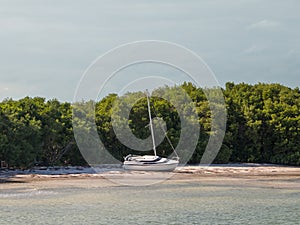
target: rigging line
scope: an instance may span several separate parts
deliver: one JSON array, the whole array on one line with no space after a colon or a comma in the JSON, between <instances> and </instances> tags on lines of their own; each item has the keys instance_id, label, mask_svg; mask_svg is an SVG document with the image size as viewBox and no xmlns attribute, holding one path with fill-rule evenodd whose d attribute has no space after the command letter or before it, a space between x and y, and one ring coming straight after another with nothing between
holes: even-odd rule
<instances>
[{"instance_id":1,"label":"rigging line","mask_svg":"<svg viewBox=\"0 0 300 225\"><path fill-rule=\"evenodd\" d=\"M163 131L167 140L170 145L176 156L177 157L179 158L179 156L176 151L169 138L167 134L167 132L161 124L162 123L159 123L160 127ZM157 118L157 113L155 108L153 103L152 105L153 113L154 113ZM151 101L150 102L151 104Z\"/></svg>"}]
</instances>

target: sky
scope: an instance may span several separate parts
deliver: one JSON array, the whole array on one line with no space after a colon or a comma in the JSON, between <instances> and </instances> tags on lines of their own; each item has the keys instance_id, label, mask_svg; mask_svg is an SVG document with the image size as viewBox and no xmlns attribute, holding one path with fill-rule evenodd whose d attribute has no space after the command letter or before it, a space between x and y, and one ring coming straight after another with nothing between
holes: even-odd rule
<instances>
[{"instance_id":1,"label":"sky","mask_svg":"<svg viewBox=\"0 0 300 225\"><path fill-rule=\"evenodd\" d=\"M161 40L178 44L191 50L202 58L214 73L216 78L222 87L228 80L237 83L244 82L252 84L259 82L270 83L279 83L293 88L300 86L300 0L229 0L161 1L134 0L123 1L85 0L0 0L0 99L10 98L19 99L28 96L39 96L48 99L56 98L62 101L73 101L77 86L84 72L97 57L122 44L143 40ZM106 88L108 92L123 89L116 81ZM128 83L132 82L128 77Z\"/></svg>"}]
</instances>

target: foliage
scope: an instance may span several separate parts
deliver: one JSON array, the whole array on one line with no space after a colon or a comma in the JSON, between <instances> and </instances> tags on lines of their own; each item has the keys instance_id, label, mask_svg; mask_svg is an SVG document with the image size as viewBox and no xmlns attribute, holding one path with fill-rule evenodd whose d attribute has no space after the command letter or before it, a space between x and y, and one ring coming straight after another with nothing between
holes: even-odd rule
<instances>
[{"instance_id":1,"label":"foliage","mask_svg":"<svg viewBox=\"0 0 300 225\"><path fill-rule=\"evenodd\" d=\"M76 147L72 132L71 109L69 103L61 103L54 99L46 102L44 98L31 98L27 97L17 101L11 99L5 100L0 104L1 114L0 150L0 159L7 162L12 167L25 168L37 165L50 165L66 163L71 159L63 159L66 161L62 161L63 155L70 151L75 151ZM78 161L82 163L82 159Z\"/></svg>"},{"instance_id":2,"label":"foliage","mask_svg":"<svg viewBox=\"0 0 300 225\"><path fill-rule=\"evenodd\" d=\"M110 94L98 102L88 102L82 103L82 107L77 108L77 113L84 115L84 120L72 121L72 107L70 103L62 103L55 99L47 101L43 98L37 97L33 98L27 97L19 100L5 99L0 104L0 160L6 162L13 168L27 168L37 165L87 165L79 151L74 138L72 123L76 123L82 127L83 133L88 134L91 124L95 123L99 137L104 145L115 158L120 160L129 153L144 154L149 152L133 151L118 140L112 125L112 116L117 115L115 122L120 126L128 126L136 138L145 139L149 137L150 133L147 126L149 122L146 99L141 91L120 97L114 94ZM243 83L237 84L229 82L223 91L227 108L227 125L225 137L219 153L214 162L218 163L239 162L273 163L293 165L300 165L300 92L299 88L292 89L279 84L266 84L260 83L253 85ZM174 147L180 145L179 140L182 133L181 121L176 107L172 103L175 99L180 102L182 112L188 115L194 110L198 118L190 116L189 123L199 123L200 127L198 143L192 156L184 154L184 148L180 153L181 158L188 157L190 163L199 163L205 150L210 135L214 135L211 125L211 107L219 107L217 102L214 106L208 102L205 93L213 96L215 91L208 92L196 87L190 83L183 83L180 88L184 90L192 100L192 105L183 104L187 100L178 91L178 87L163 87L154 91L155 95L160 97L151 97L153 116L163 119L166 131ZM168 157L172 152L168 142L165 138L157 148L158 154ZM121 113L121 109L128 105L133 104L127 121ZM95 110L95 114L86 113L85 107L90 107ZM157 127L161 120L154 119L154 123ZM191 130L186 139L196 134ZM84 140L89 135L81 135Z\"/></svg>"}]
</instances>

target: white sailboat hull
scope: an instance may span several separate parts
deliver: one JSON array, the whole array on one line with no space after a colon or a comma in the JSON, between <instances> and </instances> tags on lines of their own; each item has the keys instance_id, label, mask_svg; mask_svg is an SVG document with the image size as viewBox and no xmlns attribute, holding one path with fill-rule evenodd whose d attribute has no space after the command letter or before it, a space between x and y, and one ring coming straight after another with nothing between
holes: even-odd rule
<instances>
[{"instance_id":1,"label":"white sailboat hull","mask_svg":"<svg viewBox=\"0 0 300 225\"><path fill-rule=\"evenodd\" d=\"M123 164L123 168L126 170L143 171L173 171L177 166L179 162L178 160L173 159L169 159L156 156L133 156L131 157L127 157L127 161L126 159Z\"/></svg>"}]
</instances>

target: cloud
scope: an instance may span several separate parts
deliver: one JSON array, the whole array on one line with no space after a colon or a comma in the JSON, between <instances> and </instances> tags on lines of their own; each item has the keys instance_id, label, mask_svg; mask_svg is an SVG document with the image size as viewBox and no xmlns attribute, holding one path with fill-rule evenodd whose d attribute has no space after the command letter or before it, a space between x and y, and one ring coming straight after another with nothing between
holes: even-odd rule
<instances>
[{"instance_id":1,"label":"cloud","mask_svg":"<svg viewBox=\"0 0 300 225\"><path fill-rule=\"evenodd\" d=\"M36 30L37 28L36 24L33 23L25 18L17 17L12 17L10 18L1 18L0 21L1 32L22 32Z\"/></svg>"},{"instance_id":2,"label":"cloud","mask_svg":"<svg viewBox=\"0 0 300 225\"><path fill-rule=\"evenodd\" d=\"M25 95L55 97L61 100L72 100L77 83L85 69L95 58L118 45L137 40L152 39L171 41L187 47L203 57L215 72L218 79L223 83L229 80L251 82L261 79L266 73L266 67L280 66L281 72L275 71L270 74L275 81L277 76L287 74L284 78L289 85L298 82L299 73L295 75L298 71L299 57L300 17L299 11L300 1L290 4L283 1L275 1L271 8L269 1L262 2L258 0L248 1L223 0L209 1L201 1L193 0L190 4L186 4L182 1L151 2L144 0L126 2L119 0L113 3L107 0L100 1L92 0L93 4L82 1L73 1L71 8L69 0L40 2L33 0L21 1L17 4L8 0L2 0L0 4L0 58L1 62L0 73L0 98L7 97L19 98ZM287 59L280 64L275 62L280 61L285 54ZM108 87L109 91L114 91L113 87ZM124 84L114 82L115 86ZM152 72L147 68L144 72ZM257 4L263 5L258 9Z\"/></svg>"},{"instance_id":3,"label":"cloud","mask_svg":"<svg viewBox=\"0 0 300 225\"><path fill-rule=\"evenodd\" d=\"M268 29L274 29L280 26L281 24L279 22L275 21L268 20L264 19L266 20L262 20L258 22L254 23L247 27L248 30L261 29L263 30Z\"/></svg>"},{"instance_id":4,"label":"cloud","mask_svg":"<svg viewBox=\"0 0 300 225\"><path fill-rule=\"evenodd\" d=\"M19 98L25 97L26 95L30 95L30 91L31 92L36 89L34 86L35 85L23 85L19 83L11 82L1 82L0 85L0 101L1 101L6 98L12 97L13 96ZM24 93L28 93L29 94L24 94Z\"/></svg>"},{"instance_id":5,"label":"cloud","mask_svg":"<svg viewBox=\"0 0 300 225\"><path fill-rule=\"evenodd\" d=\"M292 57L299 56L300 54L300 50L296 49L290 49L287 53L286 55L290 57L291 56Z\"/></svg>"},{"instance_id":6,"label":"cloud","mask_svg":"<svg viewBox=\"0 0 300 225\"><path fill-rule=\"evenodd\" d=\"M266 48L262 46L258 46L254 44L255 45L253 45L250 47L244 50L243 53L247 55L249 54L253 54L258 53L264 50Z\"/></svg>"}]
</instances>

